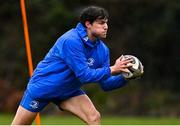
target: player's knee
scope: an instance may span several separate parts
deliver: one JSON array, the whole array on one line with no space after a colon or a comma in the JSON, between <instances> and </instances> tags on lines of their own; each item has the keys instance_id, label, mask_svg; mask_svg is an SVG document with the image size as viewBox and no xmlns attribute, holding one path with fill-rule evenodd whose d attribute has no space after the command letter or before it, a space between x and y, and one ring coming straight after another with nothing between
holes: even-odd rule
<instances>
[{"instance_id":1,"label":"player's knee","mask_svg":"<svg viewBox=\"0 0 180 126\"><path fill-rule=\"evenodd\" d=\"M88 123L91 124L95 123L100 122L101 116L99 112L97 111L94 112L88 115Z\"/></svg>"}]
</instances>

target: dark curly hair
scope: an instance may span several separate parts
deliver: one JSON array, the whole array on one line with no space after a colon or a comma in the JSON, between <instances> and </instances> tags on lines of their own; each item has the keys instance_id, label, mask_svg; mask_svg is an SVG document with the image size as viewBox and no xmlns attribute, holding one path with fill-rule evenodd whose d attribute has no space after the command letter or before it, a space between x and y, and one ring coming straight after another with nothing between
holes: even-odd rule
<instances>
[{"instance_id":1,"label":"dark curly hair","mask_svg":"<svg viewBox=\"0 0 180 126\"><path fill-rule=\"evenodd\" d=\"M81 14L80 15L80 21L85 27L85 21L88 21L92 24L95 20L100 19L108 19L109 15L108 13L104 8L96 6L90 6L84 9L83 10Z\"/></svg>"}]
</instances>

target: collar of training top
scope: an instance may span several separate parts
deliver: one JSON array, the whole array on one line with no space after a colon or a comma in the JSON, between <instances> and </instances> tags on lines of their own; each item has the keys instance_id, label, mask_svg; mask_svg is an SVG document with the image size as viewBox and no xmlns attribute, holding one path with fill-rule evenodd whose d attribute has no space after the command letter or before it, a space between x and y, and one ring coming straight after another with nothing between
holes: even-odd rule
<instances>
[{"instance_id":1,"label":"collar of training top","mask_svg":"<svg viewBox=\"0 0 180 126\"><path fill-rule=\"evenodd\" d=\"M93 42L88 38L86 28L80 23L78 23L76 27L76 29L78 32L84 43L93 48L94 47L98 45L100 41L98 38L95 43Z\"/></svg>"}]
</instances>

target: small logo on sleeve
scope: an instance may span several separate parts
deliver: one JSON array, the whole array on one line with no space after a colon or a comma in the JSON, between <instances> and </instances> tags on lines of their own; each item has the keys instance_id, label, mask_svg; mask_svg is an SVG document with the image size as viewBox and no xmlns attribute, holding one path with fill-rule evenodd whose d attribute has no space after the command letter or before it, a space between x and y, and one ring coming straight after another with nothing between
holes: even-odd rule
<instances>
[{"instance_id":1,"label":"small logo on sleeve","mask_svg":"<svg viewBox=\"0 0 180 126\"><path fill-rule=\"evenodd\" d=\"M39 106L39 102L37 101L31 101L31 103L29 104L33 109L37 109Z\"/></svg>"}]
</instances>

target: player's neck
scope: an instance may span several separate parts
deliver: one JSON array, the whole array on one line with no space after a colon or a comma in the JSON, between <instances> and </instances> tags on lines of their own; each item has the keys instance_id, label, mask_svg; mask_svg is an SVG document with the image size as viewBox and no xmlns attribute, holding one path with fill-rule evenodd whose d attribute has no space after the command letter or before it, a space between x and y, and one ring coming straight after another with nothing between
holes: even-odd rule
<instances>
[{"instance_id":1,"label":"player's neck","mask_svg":"<svg viewBox=\"0 0 180 126\"><path fill-rule=\"evenodd\" d=\"M92 33L87 31L88 38L92 41L90 42L94 42L92 43L96 42L97 38L98 37L95 37Z\"/></svg>"}]
</instances>

